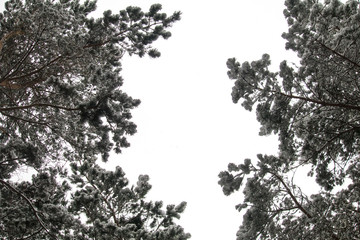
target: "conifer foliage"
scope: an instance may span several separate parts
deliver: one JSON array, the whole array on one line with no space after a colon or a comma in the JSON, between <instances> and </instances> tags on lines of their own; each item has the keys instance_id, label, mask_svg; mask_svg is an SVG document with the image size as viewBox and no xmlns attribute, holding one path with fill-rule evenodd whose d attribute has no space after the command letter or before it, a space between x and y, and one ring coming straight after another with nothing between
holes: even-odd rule
<instances>
[{"instance_id":1,"label":"conifer foliage","mask_svg":"<svg viewBox=\"0 0 360 240\"><path fill-rule=\"evenodd\" d=\"M132 98L120 89L124 80L120 77L122 57L126 54L142 56L159 57L161 53L151 45L160 37L167 39L172 35L167 29L180 19L180 11L169 16L161 11L161 5L155 3L146 13L137 7L129 7L115 14L107 10L101 18L94 19L88 15L96 9L96 1L60 0L10 0L5 3L5 11L0 14L0 233L0 239L186 239L190 237L174 220L184 211L186 204L170 205L163 209L162 202L145 201L145 196L151 187L148 176L141 175L136 185L131 187L120 166L111 172L98 166L98 158L107 161L111 150L120 153L122 149L129 146L126 136L136 133L136 126L131 120L131 110L139 105L140 101ZM13 182L13 175L21 173L22 169L31 169L36 172L30 181Z\"/></svg>"},{"instance_id":2,"label":"conifer foliage","mask_svg":"<svg viewBox=\"0 0 360 240\"><path fill-rule=\"evenodd\" d=\"M288 32L283 34L287 49L295 51L300 60L299 66L283 61L278 72L269 71L270 57L266 54L258 61L239 63L234 57L227 61L229 79L236 80L232 92L232 98L235 103L240 102L243 107L250 111L255 107L257 119L261 124L260 135L277 134L279 138L279 150L277 156L259 155L256 163L248 158L240 165L230 163L227 171L220 172L220 184L226 196L243 188L244 200L235 208L245 211L242 224L237 234L238 239L360 239L360 164L359 160L360 120L360 37L360 17L359 2L354 0L345 1L333 0L318 1L310 0L286 0L284 13L289 26ZM310 168L309 175L314 177L314 181L320 186L319 192L310 196L305 195L300 187L292 181L292 176L297 170L306 166Z\"/></svg>"}]
</instances>

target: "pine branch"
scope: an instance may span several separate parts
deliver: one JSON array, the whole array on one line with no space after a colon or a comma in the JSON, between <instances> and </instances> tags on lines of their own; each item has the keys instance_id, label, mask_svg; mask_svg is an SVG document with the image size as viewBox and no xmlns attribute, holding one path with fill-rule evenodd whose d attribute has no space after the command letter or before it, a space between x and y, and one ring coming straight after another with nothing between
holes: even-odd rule
<instances>
[{"instance_id":1,"label":"pine branch","mask_svg":"<svg viewBox=\"0 0 360 240\"><path fill-rule=\"evenodd\" d=\"M323 43L317 39L315 39L315 43L316 42L319 44L324 48L336 55L348 62L359 68L360 68L360 65L356 62L347 57L340 53L334 50Z\"/></svg>"},{"instance_id":2,"label":"pine branch","mask_svg":"<svg viewBox=\"0 0 360 240\"><path fill-rule=\"evenodd\" d=\"M303 212L308 218L313 218L313 217L309 212L304 209L302 205L298 202L296 198L291 191L287 185L281 177L277 174L273 172L270 172L273 176L281 182L281 184L285 187L286 191L290 196L297 208Z\"/></svg>"},{"instance_id":3,"label":"pine branch","mask_svg":"<svg viewBox=\"0 0 360 240\"><path fill-rule=\"evenodd\" d=\"M81 109L79 108L71 108L57 105L42 103L38 103L34 104L26 105L22 106L10 107L4 108L0 108L0 111L7 111L20 110L27 109L35 107L48 107L60 109L68 111L76 111Z\"/></svg>"},{"instance_id":4,"label":"pine branch","mask_svg":"<svg viewBox=\"0 0 360 240\"><path fill-rule=\"evenodd\" d=\"M51 238L56 239L58 239L53 235L52 235L45 225L41 218L39 217L38 212L35 207L32 203L29 198L28 198L21 192L15 188L10 185L10 184L6 182L1 179L0 178L0 183L1 183L11 190L12 191L16 193L22 197L27 203L30 207L34 214L37 220L40 224L43 230L47 231L46 232Z\"/></svg>"},{"instance_id":5,"label":"pine branch","mask_svg":"<svg viewBox=\"0 0 360 240\"><path fill-rule=\"evenodd\" d=\"M27 59L38 44L40 41L40 36L42 35L46 28L43 28L39 33L38 39L33 43L25 53L20 61L16 63L14 67L11 67L9 71L4 75L3 79L0 84L2 86L10 86L11 89L11 87L8 77L9 76L16 74L25 61ZM14 71L12 70L15 68L16 68Z\"/></svg>"},{"instance_id":6,"label":"pine branch","mask_svg":"<svg viewBox=\"0 0 360 240\"><path fill-rule=\"evenodd\" d=\"M279 94L283 96L288 97L293 99L297 99L322 105L323 106L329 106L345 108L347 109L360 111L360 106L355 105L351 105L339 103L334 103L318 100L309 98L285 93L276 91L271 91L272 93ZM258 90L262 90L264 89L260 89Z\"/></svg>"},{"instance_id":7,"label":"pine branch","mask_svg":"<svg viewBox=\"0 0 360 240\"><path fill-rule=\"evenodd\" d=\"M39 68L31 72L20 76L9 78L2 79L0 82L6 82L4 81L11 82L9 81L19 80L33 75L40 72L41 71L47 67L51 65L55 62L64 57L65 56L60 55L58 56L46 64Z\"/></svg>"},{"instance_id":8,"label":"pine branch","mask_svg":"<svg viewBox=\"0 0 360 240\"><path fill-rule=\"evenodd\" d=\"M283 92L274 90L267 90L265 91L269 91L271 93L276 94L293 99L298 99L307 102L315 103L324 106L328 106L345 108L347 109L360 111L360 106L355 105L351 105L340 103L335 103L318 100L306 97L291 94L287 94ZM257 86L257 85L252 84L248 81L247 81L245 77L241 76L242 80L251 87L255 89L255 90L264 91L266 89Z\"/></svg>"},{"instance_id":9,"label":"pine branch","mask_svg":"<svg viewBox=\"0 0 360 240\"><path fill-rule=\"evenodd\" d=\"M313 217L309 212L304 209L302 205L298 202L296 198L291 191L287 185L284 181L280 176L273 172L270 172L274 177L278 179L285 188L287 193L288 193L293 201L297 208L301 211L309 218L313 218ZM331 235L334 240L340 240L338 236L332 231L331 231ZM334 229L330 229L332 230Z\"/></svg>"},{"instance_id":10,"label":"pine branch","mask_svg":"<svg viewBox=\"0 0 360 240\"><path fill-rule=\"evenodd\" d=\"M16 239L17 240L22 240L29 239L33 237L37 234L41 232L41 231L44 229L40 228L38 230L25 237Z\"/></svg>"},{"instance_id":11,"label":"pine branch","mask_svg":"<svg viewBox=\"0 0 360 240\"><path fill-rule=\"evenodd\" d=\"M111 204L103 194L101 191L93 182L87 175L84 175L88 182L92 187L97 190L101 197L108 207L110 211L110 213L112 217L115 224L119 227L120 227L120 224L116 216L115 210L113 208Z\"/></svg>"},{"instance_id":12,"label":"pine branch","mask_svg":"<svg viewBox=\"0 0 360 240\"><path fill-rule=\"evenodd\" d=\"M7 40L17 35L20 35L24 33L23 31L18 29L19 30L15 30L8 33L4 35L0 41L0 53L2 50L3 46Z\"/></svg>"}]
</instances>

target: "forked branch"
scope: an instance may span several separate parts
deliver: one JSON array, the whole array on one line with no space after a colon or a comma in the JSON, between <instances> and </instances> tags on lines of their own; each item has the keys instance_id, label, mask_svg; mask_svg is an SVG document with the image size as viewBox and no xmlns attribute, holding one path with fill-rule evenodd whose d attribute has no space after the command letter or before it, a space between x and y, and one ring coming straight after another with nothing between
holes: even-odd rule
<instances>
[{"instance_id":1,"label":"forked branch","mask_svg":"<svg viewBox=\"0 0 360 240\"><path fill-rule=\"evenodd\" d=\"M280 182L284 187L286 191L289 195L293 201L296 207L304 213L308 218L312 218L313 216L306 210L304 208L298 201L290 189L281 177L277 174L273 172L270 172L276 179L280 181Z\"/></svg>"}]
</instances>

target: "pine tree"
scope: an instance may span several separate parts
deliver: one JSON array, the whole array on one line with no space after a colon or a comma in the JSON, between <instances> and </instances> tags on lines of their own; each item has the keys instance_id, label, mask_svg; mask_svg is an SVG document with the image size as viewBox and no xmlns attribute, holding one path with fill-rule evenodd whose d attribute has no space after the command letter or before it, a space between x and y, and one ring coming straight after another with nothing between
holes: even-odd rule
<instances>
[{"instance_id":1,"label":"pine tree","mask_svg":"<svg viewBox=\"0 0 360 240\"><path fill-rule=\"evenodd\" d=\"M119 166L112 172L99 167L97 160L107 161L111 151L119 152L130 145L125 136L136 134L136 126L131 120L131 110L139 105L140 101L132 98L122 91L121 61L124 54L155 57L160 57L160 52L151 45L160 37L167 39L172 35L167 29L180 19L180 11L169 16L161 11L161 5L155 3L146 13L137 7L128 7L116 14L106 10L102 17L95 19L89 16L96 8L96 1L60 0L10 0L5 3L5 11L0 14L0 204L0 239L189 239L189 235L172 220L185 210L185 202L177 206L170 205L163 211L162 201L152 202L144 199L151 187L148 176L140 176L136 186L130 187L123 171ZM30 181L14 182L12 176L25 168L31 168L35 173Z\"/></svg>"},{"instance_id":2,"label":"pine tree","mask_svg":"<svg viewBox=\"0 0 360 240\"><path fill-rule=\"evenodd\" d=\"M259 61L239 63L236 59L232 58L227 61L229 79L236 80L232 92L232 98L235 103L240 101L242 106L250 112L255 106L257 119L261 125L260 135L278 134L279 140L278 156L259 154L256 165L253 160L247 159L241 164L229 164L228 170L220 173L220 184L226 196L243 188L244 200L235 208L246 211L236 239L360 239L360 167L359 160L360 120L359 89L360 57L360 13L358 1L350 0L345 3L338 0L315 1L311 0L286 0L284 13L289 26L288 32L283 34L286 44L286 49L295 51L300 60L299 66L283 61L280 65L279 71L275 72L270 71L270 56L265 53ZM309 176L313 176L320 187L319 192L310 196L305 195L299 186L291 180L297 169L310 167Z\"/></svg>"}]
</instances>

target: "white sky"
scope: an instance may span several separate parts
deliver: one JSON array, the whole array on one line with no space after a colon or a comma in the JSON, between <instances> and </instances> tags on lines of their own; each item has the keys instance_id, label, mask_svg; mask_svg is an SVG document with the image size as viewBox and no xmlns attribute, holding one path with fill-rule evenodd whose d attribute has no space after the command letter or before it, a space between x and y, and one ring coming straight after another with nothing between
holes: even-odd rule
<instances>
[{"instance_id":1,"label":"white sky","mask_svg":"<svg viewBox=\"0 0 360 240\"><path fill-rule=\"evenodd\" d=\"M120 164L134 184L139 174L149 174L152 187L148 199L161 200L168 204L187 201L188 206L179 223L191 234L194 240L236 239L236 233L243 217L235 210L235 205L241 202L241 192L226 198L217 182L219 172L226 169L229 162L240 163L247 157L255 159L256 153L277 153L276 137L258 137L259 126L256 120L254 112L250 113L243 110L241 106L233 104L231 98L231 90L233 83L227 76L226 60L232 56L241 61L250 61L260 59L263 53L269 53L276 69L281 60L293 57L291 53L285 51L281 33L287 30L287 25L282 13L284 8L283 1L253 0L194 1L182 0L144 0L120 1L98 0L98 11L110 8L115 12L129 5L139 6L146 9L153 3L161 3L165 12L171 13L179 9L183 13L181 21L177 22L171 30L173 35L169 40L156 42L155 46L163 53L160 59L138 58L126 58L123 63L123 74L126 92L135 98L141 99L142 103L134 112L134 121L138 127L138 133L129 139L132 145L121 154L113 157L112 163Z\"/></svg>"},{"instance_id":2,"label":"white sky","mask_svg":"<svg viewBox=\"0 0 360 240\"><path fill-rule=\"evenodd\" d=\"M177 204L185 200L189 205L179 222L192 236L193 240L205 239L209 240L222 239L227 240L236 239L236 233L243 217L235 209L235 205L241 202L241 192L226 198L217 182L219 172L226 169L229 162L241 163L245 157L255 159L256 153L277 153L276 137L258 137L259 126L256 120L254 112L250 113L243 110L241 106L233 104L231 98L231 90L233 83L227 76L226 60L231 57L236 57L240 62L260 59L263 53L269 53L276 69L281 60L292 58L293 54L285 51L281 33L287 30L287 25L282 13L284 8L283 0L225 0L221 1L159 0L98 0L98 12L110 9L116 12L130 5L139 6L147 10L152 3L161 3L165 12L170 13L178 10L183 13L181 21L177 22L171 30L173 35L169 40L156 42L155 46L162 52L161 58L155 59L133 57L124 59L122 74L125 80L124 89L129 95L142 101L140 107L133 112L133 121L138 125L138 133L130 138L131 146L120 155L113 155L108 167L119 165L124 169L132 184L136 184L138 174L148 174L153 187L148 196L150 200L163 200L165 204Z\"/></svg>"}]
</instances>

